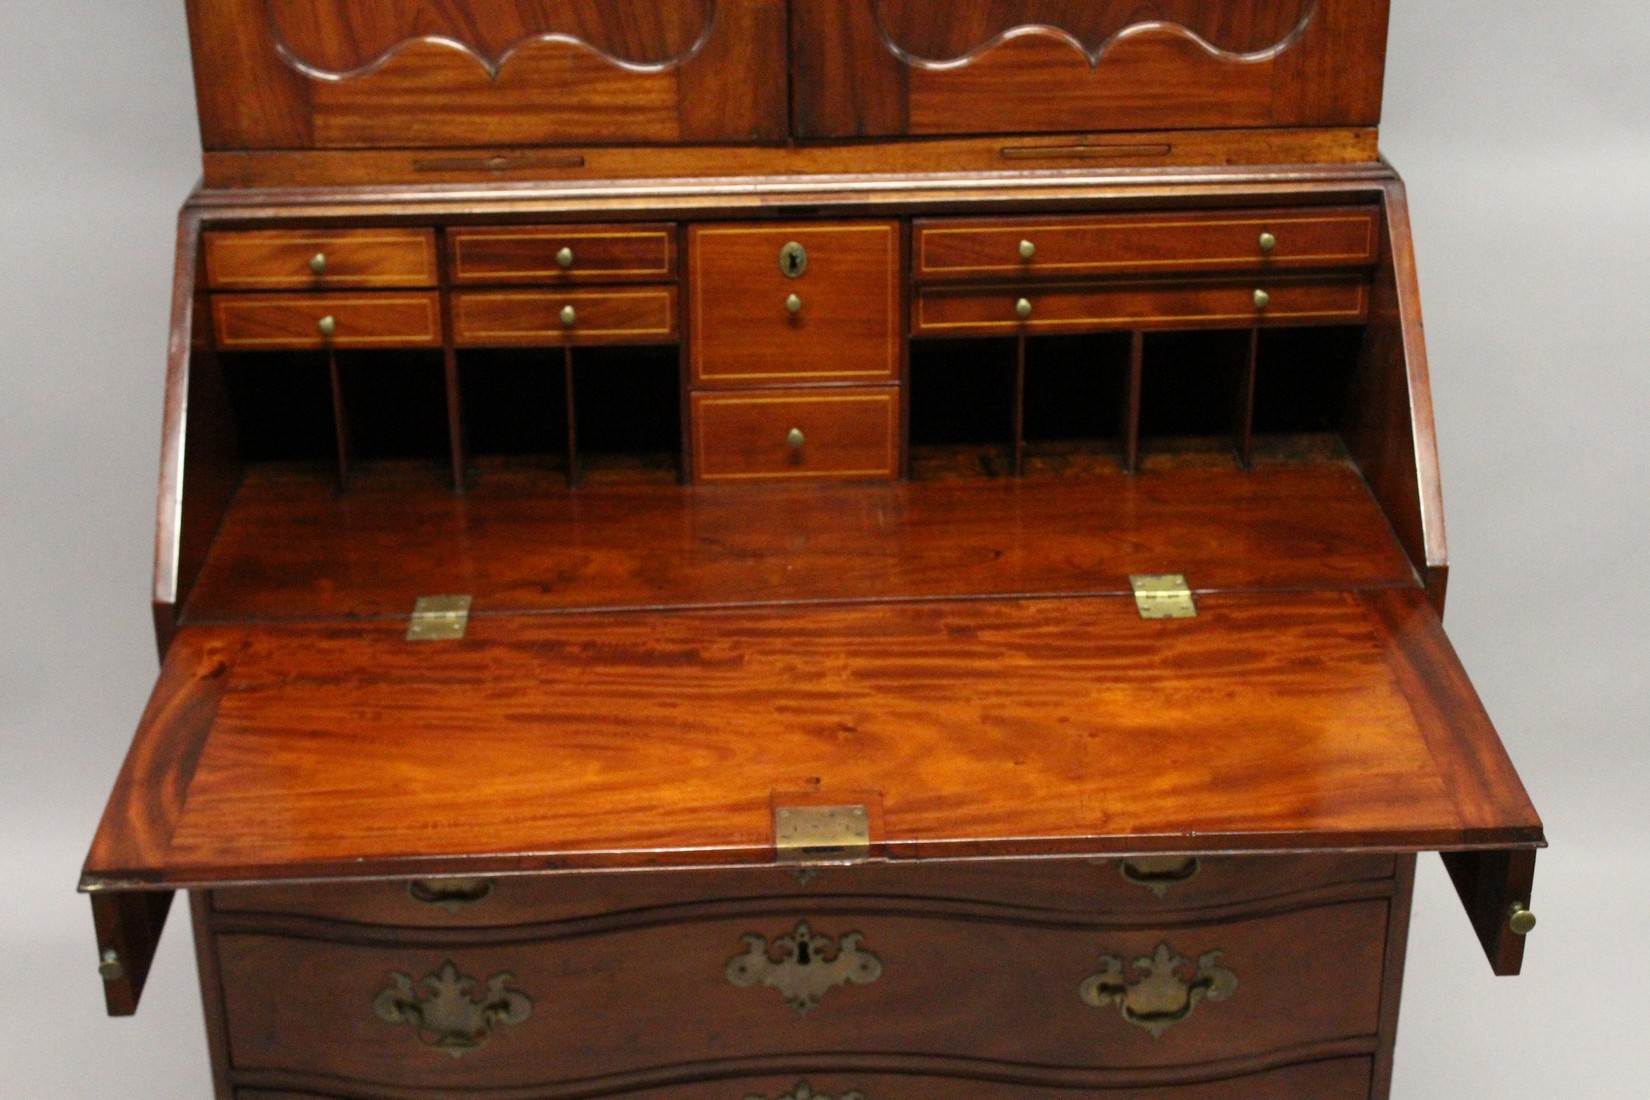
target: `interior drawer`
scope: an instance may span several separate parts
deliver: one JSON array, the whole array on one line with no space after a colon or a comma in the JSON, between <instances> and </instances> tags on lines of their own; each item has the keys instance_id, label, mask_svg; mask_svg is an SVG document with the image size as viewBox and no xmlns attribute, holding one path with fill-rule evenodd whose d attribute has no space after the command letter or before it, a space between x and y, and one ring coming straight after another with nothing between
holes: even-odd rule
<instances>
[{"instance_id":1,"label":"interior drawer","mask_svg":"<svg viewBox=\"0 0 1650 1100\"><path fill-rule=\"evenodd\" d=\"M803 1077L796 1075L729 1079L710 1086L703 1083L640 1088L615 1095L615 1100L707 1100L843 1100L854 1095L871 1100L991 1100L1072 1100L1073 1096L1109 1100L1368 1100L1372 1075L1371 1059L1352 1057L1292 1066L1211 1081L1150 1085L1106 1083L1106 1076L1096 1075L1093 1084L1078 1091L1052 1082L1067 1075L1052 1071L1025 1075L1049 1077L1051 1084L1045 1085L950 1077L847 1072L825 1060ZM330 1100L317 1093L240 1089L235 1095L242 1100ZM458 1100L458 1094L439 1094L431 1100Z\"/></svg>"},{"instance_id":2,"label":"interior drawer","mask_svg":"<svg viewBox=\"0 0 1650 1100\"><path fill-rule=\"evenodd\" d=\"M439 296L435 292L304 295L222 295L213 297L212 308L218 348L229 351L333 347L344 348L430 347L442 343Z\"/></svg>"},{"instance_id":3,"label":"interior drawer","mask_svg":"<svg viewBox=\"0 0 1650 1100\"><path fill-rule=\"evenodd\" d=\"M461 346L550 345L591 343L653 343L674 341L677 337L677 290L670 286L621 289L545 291L463 292L453 294L454 341Z\"/></svg>"},{"instance_id":4,"label":"interior drawer","mask_svg":"<svg viewBox=\"0 0 1650 1100\"><path fill-rule=\"evenodd\" d=\"M993 918L962 907L856 908L706 900L688 915L629 914L552 935L476 938L430 933L396 935L320 927L220 929L213 938L223 979L228 1046L236 1070L311 1075L402 1088L529 1088L592 1077L737 1059L846 1057L881 1050L1007 1066L1052 1066L1091 1071L1149 1069L1174 1074L1199 1063L1273 1056L1311 1044L1375 1042L1390 898L1372 884L1368 896L1224 922L1122 926ZM1036 1028L982 1028L981 1020L1031 1020Z\"/></svg>"},{"instance_id":5,"label":"interior drawer","mask_svg":"<svg viewBox=\"0 0 1650 1100\"><path fill-rule=\"evenodd\" d=\"M902 898L986 905L1003 910L1085 914L1103 912L1124 918L1162 920L1165 915L1231 911L1324 889L1392 879L1396 863L1391 855L1287 855L934 862L878 862L799 869L773 868L689 870L666 873L584 873L231 888L212 891L213 911L227 915L300 916L345 923L398 927L482 929L552 923L641 910L662 910L692 898L747 899L784 898L795 904L825 898Z\"/></svg>"},{"instance_id":6,"label":"interior drawer","mask_svg":"<svg viewBox=\"0 0 1650 1100\"><path fill-rule=\"evenodd\" d=\"M1373 265L1377 255L1379 220L1375 207L1209 213L1186 212L1059 218L959 219L917 221L914 228L915 270L919 281L1026 276L1066 277L1140 272L1233 271Z\"/></svg>"},{"instance_id":7,"label":"interior drawer","mask_svg":"<svg viewBox=\"0 0 1650 1100\"><path fill-rule=\"evenodd\" d=\"M676 276L676 229L674 225L587 225L454 228L448 234L451 279L457 285L494 285L548 283L666 281Z\"/></svg>"},{"instance_id":8,"label":"interior drawer","mask_svg":"<svg viewBox=\"0 0 1650 1100\"><path fill-rule=\"evenodd\" d=\"M1138 283L1034 284L924 288L918 291L913 308L912 335L935 336L1077 332L1110 329L1225 328L1290 324L1356 324L1368 319L1368 284L1360 277L1320 277L1291 280L1272 277L1249 282L1169 280Z\"/></svg>"},{"instance_id":9,"label":"interior drawer","mask_svg":"<svg viewBox=\"0 0 1650 1100\"><path fill-rule=\"evenodd\" d=\"M333 287L386 289L435 287L439 279L433 229L344 229L317 231L265 230L207 232L204 236L206 278L210 288L224 290L296 290Z\"/></svg>"},{"instance_id":10,"label":"interior drawer","mask_svg":"<svg viewBox=\"0 0 1650 1100\"><path fill-rule=\"evenodd\" d=\"M773 390L726 393L694 393L691 402L694 469L700 482L820 478L888 479L897 475L899 467L899 389L884 387L791 391Z\"/></svg>"},{"instance_id":11,"label":"interior drawer","mask_svg":"<svg viewBox=\"0 0 1650 1100\"><path fill-rule=\"evenodd\" d=\"M770 226L728 225L693 227L689 236L692 373L696 385L741 385L837 381L854 382L893 381L899 377L901 361L901 231L896 222Z\"/></svg>"}]
</instances>

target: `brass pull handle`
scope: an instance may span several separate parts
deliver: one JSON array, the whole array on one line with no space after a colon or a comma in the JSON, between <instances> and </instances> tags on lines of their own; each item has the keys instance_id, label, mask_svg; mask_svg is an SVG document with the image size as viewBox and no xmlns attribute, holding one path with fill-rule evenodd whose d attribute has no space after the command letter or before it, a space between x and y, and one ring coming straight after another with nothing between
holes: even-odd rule
<instances>
[{"instance_id":1,"label":"brass pull handle","mask_svg":"<svg viewBox=\"0 0 1650 1100\"><path fill-rule=\"evenodd\" d=\"M434 881L416 880L408 883L407 890L410 899L422 905L441 908L452 914L487 900L494 891L493 881L485 879L452 879Z\"/></svg>"},{"instance_id":2,"label":"brass pull handle","mask_svg":"<svg viewBox=\"0 0 1650 1100\"><path fill-rule=\"evenodd\" d=\"M787 444L791 451L796 452L800 452L803 448L806 441L804 433L798 428L792 428L787 435Z\"/></svg>"},{"instance_id":3,"label":"brass pull handle","mask_svg":"<svg viewBox=\"0 0 1650 1100\"><path fill-rule=\"evenodd\" d=\"M98 973L105 982L115 982L121 980L125 975L124 965L117 951L110 947L102 952L98 968Z\"/></svg>"},{"instance_id":4,"label":"brass pull handle","mask_svg":"<svg viewBox=\"0 0 1650 1100\"><path fill-rule=\"evenodd\" d=\"M1027 320L1032 317L1034 310L1032 302L1028 299L1022 298L1017 301L1015 308L1016 315L1022 320Z\"/></svg>"},{"instance_id":5,"label":"brass pull handle","mask_svg":"<svg viewBox=\"0 0 1650 1100\"><path fill-rule=\"evenodd\" d=\"M1537 919L1524 903L1518 902L1510 906L1508 925L1510 930L1515 934L1521 936L1527 936L1536 929Z\"/></svg>"},{"instance_id":6,"label":"brass pull handle","mask_svg":"<svg viewBox=\"0 0 1650 1100\"><path fill-rule=\"evenodd\" d=\"M803 308L803 302L799 295L791 294L786 301L786 309L793 315L799 315Z\"/></svg>"},{"instance_id":7,"label":"brass pull handle","mask_svg":"<svg viewBox=\"0 0 1650 1100\"><path fill-rule=\"evenodd\" d=\"M1254 293L1253 297L1254 305L1257 310L1264 310L1268 308L1271 303L1271 296L1265 289L1257 289Z\"/></svg>"},{"instance_id":8,"label":"brass pull handle","mask_svg":"<svg viewBox=\"0 0 1650 1100\"><path fill-rule=\"evenodd\" d=\"M1276 236L1270 232L1262 232L1259 238L1259 246L1263 253L1271 253L1276 249L1278 242Z\"/></svg>"},{"instance_id":9,"label":"brass pull handle","mask_svg":"<svg viewBox=\"0 0 1650 1100\"><path fill-rule=\"evenodd\" d=\"M1032 240L1022 240L1019 245L1019 254L1022 259L1028 261L1034 259L1037 253L1037 246Z\"/></svg>"},{"instance_id":10,"label":"brass pull handle","mask_svg":"<svg viewBox=\"0 0 1650 1100\"><path fill-rule=\"evenodd\" d=\"M1139 958L1128 964L1122 956L1103 956L1100 970L1081 981L1078 993L1083 1002L1098 1009L1115 1004L1124 1020L1150 1033L1154 1039L1160 1038L1168 1029L1190 1017L1200 1001L1220 1002L1230 997L1239 986L1235 973L1220 965L1224 952L1216 950L1201 955L1195 964L1162 941L1152 956Z\"/></svg>"},{"instance_id":11,"label":"brass pull handle","mask_svg":"<svg viewBox=\"0 0 1650 1100\"><path fill-rule=\"evenodd\" d=\"M570 328L575 326L578 318L576 308L571 305L567 305L561 310L560 319L563 327Z\"/></svg>"},{"instance_id":12,"label":"brass pull handle","mask_svg":"<svg viewBox=\"0 0 1650 1100\"><path fill-rule=\"evenodd\" d=\"M1148 889L1161 898L1166 896L1171 888L1189 881L1196 877L1201 869L1200 860L1195 857L1185 858L1171 857L1165 858L1148 857L1122 861L1119 868L1120 874L1125 880Z\"/></svg>"},{"instance_id":13,"label":"brass pull handle","mask_svg":"<svg viewBox=\"0 0 1650 1100\"><path fill-rule=\"evenodd\" d=\"M322 275L326 272L328 265L328 258L323 251L314 255L310 260L308 265L312 272L318 276Z\"/></svg>"},{"instance_id":14,"label":"brass pull handle","mask_svg":"<svg viewBox=\"0 0 1650 1100\"><path fill-rule=\"evenodd\" d=\"M483 981L462 974L450 960L438 971L416 981L407 973L390 972L387 986L373 999L374 1014L387 1025L409 1025L422 1043L458 1058L487 1044L498 1025L516 1026L531 1018L535 1006L530 996L509 987L513 977L503 972Z\"/></svg>"},{"instance_id":15,"label":"brass pull handle","mask_svg":"<svg viewBox=\"0 0 1650 1100\"><path fill-rule=\"evenodd\" d=\"M575 255L573 251L570 247L562 247L555 256L558 265L564 269L569 269L574 265L575 259Z\"/></svg>"},{"instance_id":16,"label":"brass pull handle","mask_svg":"<svg viewBox=\"0 0 1650 1100\"><path fill-rule=\"evenodd\" d=\"M323 337L330 337L335 334L337 327L337 322L333 316L329 315L323 317L318 321L317 326L318 330Z\"/></svg>"}]
</instances>

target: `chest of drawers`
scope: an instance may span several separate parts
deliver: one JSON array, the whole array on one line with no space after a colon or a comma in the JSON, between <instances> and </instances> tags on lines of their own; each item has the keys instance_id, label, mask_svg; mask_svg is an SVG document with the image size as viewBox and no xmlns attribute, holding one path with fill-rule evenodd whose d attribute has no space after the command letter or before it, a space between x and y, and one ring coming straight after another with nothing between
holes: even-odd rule
<instances>
[{"instance_id":1,"label":"chest of drawers","mask_svg":"<svg viewBox=\"0 0 1650 1100\"><path fill-rule=\"evenodd\" d=\"M1369 0L1112 3L901 3L894 0L564 0L551 4L190 2L207 180L181 216L153 597L163 668L83 872L111 1012L134 1012L174 892L189 890L218 1091L223 1100L565 1100L605 1097L860 1100L975 1094L993 1100L1381 1100L1390 1086L1415 857L1441 851L1495 971L1518 972L1542 827L1440 624L1449 569L1405 190L1376 151L1387 4Z\"/></svg>"}]
</instances>

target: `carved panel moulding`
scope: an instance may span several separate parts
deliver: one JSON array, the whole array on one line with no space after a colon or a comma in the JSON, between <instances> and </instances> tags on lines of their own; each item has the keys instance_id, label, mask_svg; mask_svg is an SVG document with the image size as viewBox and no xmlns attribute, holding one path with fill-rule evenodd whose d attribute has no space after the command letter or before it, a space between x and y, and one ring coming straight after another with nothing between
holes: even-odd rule
<instances>
[{"instance_id":1,"label":"carved panel moulding","mask_svg":"<svg viewBox=\"0 0 1650 1100\"><path fill-rule=\"evenodd\" d=\"M714 32L718 0L374 0L265 0L272 36L281 57L291 67L316 80L341 81L371 74L412 44L443 45L468 55L495 79L512 56L527 46L550 43L584 49L619 67L640 72L655 72L683 65L702 50Z\"/></svg>"},{"instance_id":2,"label":"carved panel moulding","mask_svg":"<svg viewBox=\"0 0 1650 1100\"><path fill-rule=\"evenodd\" d=\"M960 67L1013 39L1037 35L1064 41L1096 67L1110 49L1124 39L1146 33L1175 33L1197 44L1212 55L1230 61L1253 62L1271 59L1296 45L1316 16L1319 0L1235 0L1215 6L1201 0L1005 0L971 5L934 20L931 0L868 0L874 8L879 29L890 50L910 65L933 69Z\"/></svg>"}]
</instances>

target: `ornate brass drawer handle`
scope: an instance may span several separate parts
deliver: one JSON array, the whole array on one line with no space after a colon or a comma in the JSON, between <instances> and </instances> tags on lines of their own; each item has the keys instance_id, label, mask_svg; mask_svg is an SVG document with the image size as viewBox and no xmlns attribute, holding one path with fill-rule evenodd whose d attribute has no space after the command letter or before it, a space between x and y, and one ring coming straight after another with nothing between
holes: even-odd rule
<instances>
[{"instance_id":1,"label":"ornate brass drawer handle","mask_svg":"<svg viewBox=\"0 0 1650 1100\"><path fill-rule=\"evenodd\" d=\"M1108 956L1101 959L1101 970L1083 980L1078 989L1082 1001L1098 1009L1115 1003L1124 1019L1159 1039L1170 1028L1188 1018L1201 1000L1217 1002L1229 999L1239 986L1236 974L1219 965L1224 953L1218 950L1201 955L1195 967L1187 957L1177 954L1166 942L1159 944L1153 956L1140 958L1127 967L1122 957Z\"/></svg>"},{"instance_id":2,"label":"ornate brass drawer handle","mask_svg":"<svg viewBox=\"0 0 1650 1100\"><path fill-rule=\"evenodd\" d=\"M531 1017L535 1005L526 994L507 988L513 977L503 972L487 980L484 991L479 980L461 974L450 960L435 973L416 983L409 975L394 971L389 976L390 986L379 993L372 1004L377 1017L390 1025L410 1024L422 1043L458 1058L485 1045L498 1025L517 1026Z\"/></svg>"},{"instance_id":3,"label":"ornate brass drawer handle","mask_svg":"<svg viewBox=\"0 0 1650 1100\"><path fill-rule=\"evenodd\" d=\"M833 1097L816 1092L807 1080L800 1081L791 1091L773 1100L865 1100L864 1095L857 1091L845 1091L838 1097ZM769 1100L764 1096L753 1094L745 1098L745 1100Z\"/></svg>"},{"instance_id":4,"label":"ornate brass drawer handle","mask_svg":"<svg viewBox=\"0 0 1650 1100\"><path fill-rule=\"evenodd\" d=\"M493 881L485 879L447 879L434 881L414 880L408 884L407 891L410 898L419 904L441 908L451 914L455 914L466 908L486 901L494 891Z\"/></svg>"},{"instance_id":5,"label":"ornate brass drawer handle","mask_svg":"<svg viewBox=\"0 0 1650 1100\"><path fill-rule=\"evenodd\" d=\"M1201 867L1199 858L1163 857L1144 857L1122 861L1119 866L1119 874L1127 881L1144 887L1160 898L1164 898L1174 886L1189 882L1199 874Z\"/></svg>"},{"instance_id":6,"label":"ornate brass drawer handle","mask_svg":"<svg viewBox=\"0 0 1650 1100\"><path fill-rule=\"evenodd\" d=\"M729 983L741 988L764 986L776 989L799 1015L807 1014L830 989L849 983L870 984L882 976L882 963L876 956L859 948L863 936L855 931L843 935L839 943L830 937L814 934L805 920L789 935L777 937L770 945L765 937L751 933L742 937L748 950L728 961L725 970Z\"/></svg>"}]
</instances>

